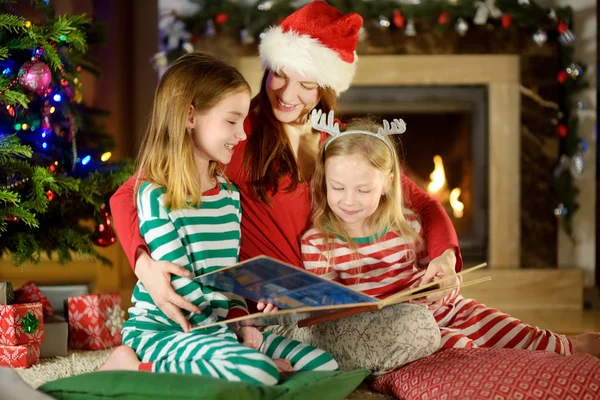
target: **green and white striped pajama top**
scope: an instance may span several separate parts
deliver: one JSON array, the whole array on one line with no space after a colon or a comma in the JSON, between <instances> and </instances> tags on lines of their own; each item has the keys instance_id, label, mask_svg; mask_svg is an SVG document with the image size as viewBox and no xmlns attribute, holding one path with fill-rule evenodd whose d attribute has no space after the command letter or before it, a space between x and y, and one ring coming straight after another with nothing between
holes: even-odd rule
<instances>
[{"instance_id":1,"label":"green and white striped pajama top","mask_svg":"<svg viewBox=\"0 0 600 400\"><path fill-rule=\"evenodd\" d=\"M138 280L132 295L133 306L129 310L130 317L123 327L123 343L134 349L142 362L141 369L159 372L173 372L199 374L235 381L244 381L272 385L278 382L279 374L272 358L284 358L289 360L295 370L336 370L339 366L328 353L308 345L264 332L264 343L258 351L240 344L235 333L224 325L184 333L178 324L166 317L154 303L142 284ZM203 194L201 207L171 210L164 205L166 189L147 182L143 183L138 190L137 203L140 231L150 250L153 259L169 261L185 267L197 276L237 263L239 255L241 211L239 190L219 177L217 187ZM232 294L215 290L188 278L172 276L171 281L176 292L200 308L202 314L192 314L184 310L184 314L194 327L246 314L247 310L245 300Z\"/></svg>"}]
</instances>

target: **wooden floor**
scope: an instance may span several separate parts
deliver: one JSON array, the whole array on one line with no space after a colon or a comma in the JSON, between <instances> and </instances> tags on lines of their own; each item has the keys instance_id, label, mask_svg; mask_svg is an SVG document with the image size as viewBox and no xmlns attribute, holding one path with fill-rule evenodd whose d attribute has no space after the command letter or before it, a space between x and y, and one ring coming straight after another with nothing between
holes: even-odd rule
<instances>
[{"instance_id":1,"label":"wooden floor","mask_svg":"<svg viewBox=\"0 0 600 400\"><path fill-rule=\"evenodd\" d=\"M586 332L600 332L600 309L584 310L528 310L520 309L518 310L502 310L527 323L543 329L548 329L561 334L569 335L573 335Z\"/></svg>"}]
</instances>

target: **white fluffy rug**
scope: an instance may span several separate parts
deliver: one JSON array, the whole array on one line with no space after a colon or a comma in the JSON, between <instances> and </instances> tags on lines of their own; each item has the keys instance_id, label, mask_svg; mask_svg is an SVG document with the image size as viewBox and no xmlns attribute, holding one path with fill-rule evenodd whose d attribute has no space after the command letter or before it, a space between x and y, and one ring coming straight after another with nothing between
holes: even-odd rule
<instances>
[{"instance_id":1,"label":"white fluffy rug","mask_svg":"<svg viewBox=\"0 0 600 400\"><path fill-rule=\"evenodd\" d=\"M97 351L69 350L68 356L42 359L35 365L27 369L14 369L24 381L34 388L36 388L47 382L67 377L95 371L99 367L107 360L113 349Z\"/></svg>"}]
</instances>

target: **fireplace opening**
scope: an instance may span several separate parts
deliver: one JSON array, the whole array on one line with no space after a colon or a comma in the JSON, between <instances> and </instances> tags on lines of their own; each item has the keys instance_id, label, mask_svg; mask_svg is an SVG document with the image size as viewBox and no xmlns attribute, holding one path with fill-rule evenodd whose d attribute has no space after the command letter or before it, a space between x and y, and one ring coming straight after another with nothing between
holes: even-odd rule
<instances>
[{"instance_id":1,"label":"fireplace opening","mask_svg":"<svg viewBox=\"0 0 600 400\"><path fill-rule=\"evenodd\" d=\"M357 117L372 116L379 120L401 118L406 122L407 130L396 142L404 172L419 186L442 204L449 216L457 232L463 257L466 262L477 262L487 259L488 223L488 199L487 102L487 90L485 86L359 86L350 88L340 99L340 118L344 121Z\"/></svg>"}]
</instances>

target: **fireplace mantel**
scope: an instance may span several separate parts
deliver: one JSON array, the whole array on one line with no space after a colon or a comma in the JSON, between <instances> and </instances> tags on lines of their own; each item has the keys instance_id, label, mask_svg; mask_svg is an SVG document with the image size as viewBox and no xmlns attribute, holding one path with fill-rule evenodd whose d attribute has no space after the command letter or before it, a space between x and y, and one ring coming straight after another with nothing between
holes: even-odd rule
<instances>
[{"instance_id":1,"label":"fireplace mantel","mask_svg":"<svg viewBox=\"0 0 600 400\"><path fill-rule=\"evenodd\" d=\"M488 94L488 120L489 186L488 192L489 208L488 262L491 268L519 268L521 238L520 219L520 74L519 57L514 55L382 55L365 55L359 57L358 67L353 86L373 86L482 85L487 86ZM252 87L253 93L257 93L263 73L259 57L239 57L231 61L241 71Z\"/></svg>"}]
</instances>

